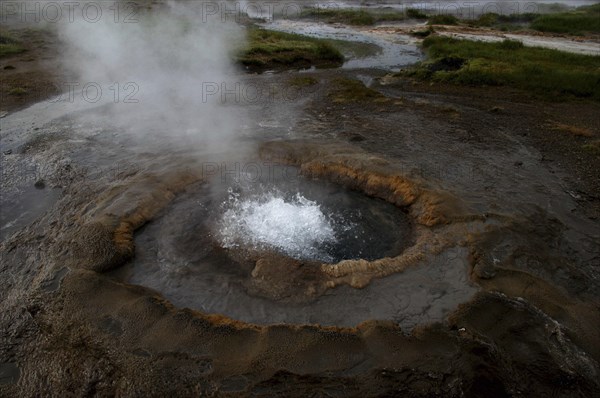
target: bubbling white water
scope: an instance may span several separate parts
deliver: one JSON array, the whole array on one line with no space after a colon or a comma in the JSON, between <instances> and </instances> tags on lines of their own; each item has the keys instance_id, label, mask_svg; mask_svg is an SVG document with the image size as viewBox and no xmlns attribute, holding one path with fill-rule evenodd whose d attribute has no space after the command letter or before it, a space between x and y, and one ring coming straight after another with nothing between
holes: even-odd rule
<instances>
[{"instance_id":1,"label":"bubbling white water","mask_svg":"<svg viewBox=\"0 0 600 398\"><path fill-rule=\"evenodd\" d=\"M332 258L323 248L336 242L335 222L332 218L325 215L318 204L298 194L287 200L281 194L269 193L261 197L242 199L235 195L230 196L227 210L223 214L219 227L219 233L222 246L226 248L234 248L242 246L258 249L273 249L284 253L292 258L331 261Z\"/></svg>"}]
</instances>

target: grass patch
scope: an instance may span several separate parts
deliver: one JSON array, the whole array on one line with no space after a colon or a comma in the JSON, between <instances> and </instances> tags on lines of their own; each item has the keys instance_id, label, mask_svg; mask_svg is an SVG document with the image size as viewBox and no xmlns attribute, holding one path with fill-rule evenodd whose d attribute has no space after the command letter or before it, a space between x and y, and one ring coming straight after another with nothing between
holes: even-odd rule
<instances>
[{"instance_id":1,"label":"grass patch","mask_svg":"<svg viewBox=\"0 0 600 398\"><path fill-rule=\"evenodd\" d=\"M408 19L416 19L423 20L428 19L429 25L458 25L460 21L454 15L443 14L430 16L420 10L412 8L408 8L405 12L374 10L334 8L320 8L306 8L296 17L300 19L312 19L322 21L328 23L339 23L348 25L367 26L383 22L396 22Z\"/></svg>"},{"instance_id":2,"label":"grass patch","mask_svg":"<svg viewBox=\"0 0 600 398\"><path fill-rule=\"evenodd\" d=\"M255 28L249 28L249 45L237 55L237 61L246 67L262 69L266 68L299 67L317 66L322 67L342 65L344 59L343 55L327 41L300 35Z\"/></svg>"},{"instance_id":3,"label":"grass patch","mask_svg":"<svg viewBox=\"0 0 600 398\"><path fill-rule=\"evenodd\" d=\"M463 21L470 26L485 27L506 28L503 30L512 30L519 28L527 27L533 21L540 16L540 14L534 13L513 14L509 15L502 15L495 13L487 13L480 16L478 19L470 21Z\"/></svg>"},{"instance_id":4,"label":"grass patch","mask_svg":"<svg viewBox=\"0 0 600 398\"><path fill-rule=\"evenodd\" d=\"M27 90L21 87L15 87L17 88L12 88L8 93L9 95L18 96L22 96L27 94Z\"/></svg>"},{"instance_id":5,"label":"grass patch","mask_svg":"<svg viewBox=\"0 0 600 398\"><path fill-rule=\"evenodd\" d=\"M457 18L451 15L441 14L440 15L436 15L429 17L428 24L431 25L457 25L459 22Z\"/></svg>"},{"instance_id":6,"label":"grass patch","mask_svg":"<svg viewBox=\"0 0 600 398\"><path fill-rule=\"evenodd\" d=\"M323 21L327 23L338 23L359 26L364 26L373 25L379 22L403 21L408 15L402 12L384 11L370 11L359 9L354 9L320 8L316 8L305 8L299 15L299 19L314 19Z\"/></svg>"},{"instance_id":7,"label":"grass patch","mask_svg":"<svg viewBox=\"0 0 600 398\"><path fill-rule=\"evenodd\" d=\"M594 140L582 146L582 149L589 153L596 155L600 155L600 140Z\"/></svg>"},{"instance_id":8,"label":"grass patch","mask_svg":"<svg viewBox=\"0 0 600 398\"><path fill-rule=\"evenodd\" d=\"M434 33L435 33L435 30L432 28L434 27L429 26L427 29L423 30L415 31L411 32L411 36L412 35L419 38L425 38L429 36Z\"/></svg>"},{"instance_id":9,"label":"grass patch","mask_svg":"<svg viewBox=\"0 0 600 398\"><path fill-rule=\"evenodd\" d=\"M600 100L600 57L575 54L535 47L525 47L519 42L507 40L499 43L488 43L434 36L424 39L423 46L427 52L430 61L422 63L407 74L415 77L434 81L476 86L486 85L509 86L526 90L549 99L557 99L570 96Z\"/></svg>"},{"instance_id":10,"label":"grass patch","mask_svg":"<svg viewBox=\"0 0 600 398\"><path fill-rule=\"evenodd\" d=\"M561 123L552 123L548 126L554 130L563 132L574 136L587 137L591 137L594 135L590 129Z\"/></svg>"},{"instance_id":11,"label":"grass patch","mask_svg":"<svg viewBox=\"0 0 600 398\"><path fill-rule=\"evenodd\" d=\"M408 18L415 19L427 19L428 17L427 15L420 10L410 8L406 10L406 15Z\"/></svg>"},{"instance_id":12,"label":"grass patch","mask_svg":"<svg viewBox=\"0 0 600 398\"><path fill-rule=\"evenodd\" d=\"M520 14L502 15L495 13L487 13L474 20L463 20L462 22L470 26L479 27L490 27L505 31L510 31L526 29L531 29L544 32L559 33L575 35L596 34L600 33L600 4L580 7L574 10L569 10L563 5L557 4L542 7L543 13L526 13Z\"/></svg>"},{"instance_id":13,"label":"grass patch","mask_svg":"<svg viewBox=\"0 0 600 398\"><path fill-rule=\"evenodd\" d=\"M5 33L0 33L0 58L7 56L21 53L25 51L25 50L16 39L9 35Z\"/></svg>"},{"instance_id":14,"label":"grass patch","mask_svg":"<svg viewBox=\"0 0 600 398\"><path fill-rule=\"evenodd\" d=\"M317 79L311 76L296 76L292 78L287 81L290 86L299 88L308 87L314 85L318 83Z\"/></svg>"},{"instance_id":15,"label":"grass patch","mask_svg":"<svg viewBox=\"0 0 600 398\"><path fill-rule=\"evenodd\" d=\"M596 5L580 7L572 11L540 15L533 20L530 26L532 29L544 32L560 33L576 35L583 35L587 33L600 33L600 4L594 4Z\"/></svg>"},{"instance_id":16,"label":"grass patch","mask_svg":"<svg viewBox=\"0 0 600 398\"><path fill-rule=\"evenodd\" d=\"M332 9L310 8L303 11L300 17L322 19L329 23L339 23L362 26L367 25L372 25L375 23L375 19L371 13L363 10L341 9Z\"/></svg>"},{"instance_id":17,"label":"grass patch","mask_svg":"<svg viewBox=\"0 0 600 398\"><path fill-rule=\"evenodd\" d=\"M335 103L346 103L369 102L386 102L388 99L382 94L377 91L367 87L359 80L344 78L337 78L333 80L333 88L327 96Z\"/></svg>"}]
</instances>

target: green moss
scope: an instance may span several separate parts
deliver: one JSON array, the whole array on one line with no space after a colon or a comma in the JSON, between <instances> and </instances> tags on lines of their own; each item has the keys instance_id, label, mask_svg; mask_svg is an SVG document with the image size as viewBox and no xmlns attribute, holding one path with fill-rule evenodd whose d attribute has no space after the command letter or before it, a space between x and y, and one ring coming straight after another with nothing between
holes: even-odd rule
<instances>
[{"instance_id":1,"label":"green moss","mask_svg":"<svg viewBox=\"0 0 600 398\"><path fill-rule=\"evenodd\" d=\"M480 16L478 19L470 21L463 21L471 26L484 27L492 27L503 30L513 30L526 27L539 16L539 14L533 13L502 15L495 13L487 13Z\"/></svg>"},{"instance_id":2,"label":"green moss","mask_svg":"<svg viewBox=\"0 0 600 398\"><path fill-rule=\"evenodd\" d=\"M288 82L291 86L300 88L304 87L308 87L314 85L318 83L317 79L311 76L296 76L288 80Z\"/></svg>"},{"instance_id":3,"label":"green moss","mask_svg":"<svg viewBox=\"0 0 600 398\"><path fill-rule=\"evenodd\" d=\"M548 49L533 47L526 47L516 41L506 41L498 43L488 43L454 39L435 36L430 36L424 40L423 45L430 59L407 73L417 78L435 81L477 86L486 85L503 85L523 89L550 99L560 99L568 96L600 100L600 57L574 54Z\"/></svg>"},{"instance_id":4,"label":"green moss","mask_svg":"<svg viewBox=\"0 0 600 398\"><path fill-rule=\"evenodd\" d=\"M359 80L344 78L336 78L333 82L332 90L330 92L328 96L333 102L340 103L372 102L383 102L387 100L385 96L377 91L367 87Z\"/></svg>"},{"instance_id":5,"label":"green moss","mask_svg":"<svg viewBox=\"0 0 600 398\"><path fill-rule=\"evenodd\" d=\"M503 50L519 50L524 48L524 44L518 40L514 40L506 39L507 40L503 40L500 44L500 48Z\"/></svg>"},{"instance_id":6,"label":"green moss","mask_svg":"<svg viewBox=\"0 0 600 398\"><path fill-rule=\"evenodd\" d=\"M428 24L433 25L457 25L459 21L456 17L455 17L451 15L441 14L439 15L435 15L430 17L428 21Z\"/></svg>"},{"instance_id":7,"label":"green moss","mask_svg":"<svg viewBox=\"0 0 600 398\"><path fill-rule=\"evenodd\" d=\"M340 23L349 25L364 26L373 25L378 22L395 21L400 21L406 18L405 13L386 11L370 11L359 9L333 8L306 8L298 17L302 19L314 19L324 21L328 23Z\"/></svg>"},{"instance_id":8,"label":"green moss","mask_svg":"<svg viewBox=\"0 0 600 398\"><path fill-rule=\"evenodd\" d=\"M9 95L18 96L22 96L26 94L27 94L27 90L21 87L12 88L12 89L8 91Z\"/></svg>"},{"instance_id":9,"label":"green moss","mask_svg":"<svg viewBox=\"0 0 600 398\"><path fill-rule=\"evenodd\" d=\"M375 23L375 21L371 14L361 10L343 9L313 8L306 8L300 15L301 18L312 18L325 21L329 23L342 23L354 25L371 25Z\"/></svg>"},{"instance_id":10,"label":"green moss","mask_svg":"<svg viewBox=\"0 0 600 398\"><path fill-rule=\"evenodd\" d=\"M19 42L11 36L5 33L0 33L0 58L11 55L18 54L26 50L21 46Z\"/></svg>"},{"instance_id":11,"label":"green moss","mask_svg":"<svg viewBox=\"0 0 600 398\"><path fill-rule=\"evenodd\" d=\"M594 140L582 146L582 149L591 154L596 155L600 155L600 140Z\"/></svg>"},{"instance_id":12,"label":"green moss","mask_svg":"<svg viewBox=\"0 0 600 398\"><path fill-rule=\"evenodd\" d=\"M408 18L417 19L427 19L428 17L426 14L421 11L417 9L412 9L410 8L406 10L406 15Z\"/></svg>"},{"instance_id":13,"label":"green moss","mask_svg":"<svg viewBox=\"0 0 600 398\"><path fill-rule=\"evenodd\" d=\"M600 4L597 5L580 7L574 10L568 10L564 5L550 5L539 8L545 13L529 13L505 15L501 15L494 13L485 13L475 20L465 20L461 21L471 26L482 27L491 27L505 31L521 29L530 29L547 32L559 33L577 35L583 35L589 33L595 34L600 33ZM445 24L440 15L431 19L432 23Z\"/></svg>"},{"instance_id":14,"label":"green moss","mask_svg":"<svg viewBox=\"0 0 600 398\"><path fill-rule=\"evenodd\" d=\"M580 7L573 11L541 15L534 19L531 24L532 29L545 32L562 33L577 35L582 35L586 33L600 33L600 4L590 6Z\"/></svg>"},{"instance_id":15,"label":"green moss","mask_svg":"<svg viewBox=\"0 0 600 398\"><path fill-rule=\"evenodd\" d=\"M547 32L559 33L577 35L583 35L589 33L600 33L600 4L597 5L580 7L574 10L565 10L565 6L554 7L550 6L542 8L547 12L542 14L534 13L529 13L505 15L501 15L494 13L485 13L475 20L464 20L463 22L471 26L484 27L491 27L506 31L521 29L530 29ZM445 16L438 16L430 18L430 23L445 24L450 24L440 19Z\"/></svg>"},{"instance_id":16,"label":"green moss","mask_svg":"<svg viewBox=\"0 0 600 398\"><path fill-rule=\"evenodd\" d=\"M479 26L483 26L490 27L494 25L498 22L498 14L494 13L487 13L482 15L475 21L474 25Z\"/></svg>"},{"instance_id":17,"label":"green moss","mask_svg":"<svg viewBox=\"0 0 600 398\"><path fill-rule=\"evenodd\" d=\"M414 37L425 38L429 36L434 33L435 33L435 31L431 25L428 29L417 31L410 32Z\"/></svg>"},{"instance_id":18,"label":"green moss","mask_svg":"<svg viewBox=\"0 0 600 398\"><path fill-rule=\"evenodd\" d=\"M247 67L281 67L310 66L337 66L343 64L344 56L327 41L316 39L301 35L285 33L255 28L250 28L249 33L249 42L247 47L239 52L236 60Z\"/></svg>"}]
</instances>

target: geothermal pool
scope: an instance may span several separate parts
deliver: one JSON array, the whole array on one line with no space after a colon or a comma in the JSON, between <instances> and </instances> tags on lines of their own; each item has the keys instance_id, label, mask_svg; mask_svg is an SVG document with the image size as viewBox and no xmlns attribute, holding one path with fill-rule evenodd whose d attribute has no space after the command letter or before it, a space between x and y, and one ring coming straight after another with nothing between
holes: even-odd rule
<instances>
[{"instance_id":1,"label":"geothermal pool","mask_svg":"<svg viewBox=\"0 0 600 398\"><path fill-rule=\"evenodd\" d=\"M211 200L206 206L215 208L209 212L220 214L208 229L223 248L230 250L273 251L296 259L332 263L347 259L363 258L369 260L398 254L411 243L410 223L405 213L396 207L381 200L367 197L360 193L346 190L332 183L303 178L295 167L271 166L268 173L241 175L231 181L217 177L212 180L209 187Z\"/></svg>"},{"instance_id":2,"label":"geothermal pool","mask_svg":"<svg viewBox=\"0 0 600 398\"><path fill-rule=\"evenodd\" d=\"M208 183L193 185L173 202L164 214L141 229L136 235L136 252L133 262L112 273L113 277L157 290L175 305L228 316L235 319L258 324L301 323L344 326L353 326L368 319L392 319L407 329L421 322L441 320L454 305L470 297L476 289L468 284L462 248L451 249L444 257L434 259L427 266L411 268L402 273L375 280L361 290L345 285L328 290L322 295L304 302L289 302L258 295L250 287L255 257L271 253L283 259L288 258L304 261L309 266L318 266L346 259L372 259L396 256L413 244L413 224L403 210L386 202L342 187L336 184L302 177L294 167L276 167L274 172L261 175L242 175L232 179L216 176ZM282 260L281 273L285 279L287 262Z\"/></svg>"}]
</instances>

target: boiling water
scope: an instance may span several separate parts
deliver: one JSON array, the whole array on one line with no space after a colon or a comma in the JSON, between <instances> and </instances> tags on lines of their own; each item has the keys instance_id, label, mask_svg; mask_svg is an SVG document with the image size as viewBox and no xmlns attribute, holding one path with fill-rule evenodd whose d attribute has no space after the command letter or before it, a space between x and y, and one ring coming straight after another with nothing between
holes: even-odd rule
<instances>
[{"instance_id":1,"label":"boiling water","mask_svg":"<svg viewBox=\"0 0 600 398\"><path fill-rule=\"evenodd\" d=\"M410 224L405 213L394 206L381 200L368 197L358 192L350 191L336 184L300 177L296 168L277 166L261 175L242 175L229 179L214 178L209 187L211 200L208 212L212 215L207 228L221 247L228 250L265 251L277 252L299 260L311 260L331 263L346 259L362 258L371 260L380 257L398 255L410 242Z\"/></svg>"},{"instance_id":2,"label":"boiling water","mask_svg":"<svg viewBox=\"0 0 600 398\"><path fill-rule=\"evenodd\" d=\"M299 194L294 195L290 200L286 200L282 193L269 193L260 197L245 200L241 200L238 195L231 195L229 207L225 212L219 226L222 246L226 248L235 248L241 246L249 246L258 249L274 249L297 259L311 259L331 262L334 258L323 249L336 243L336 228L342 232L351 229L352 223L335 222L335 217L326 215L315 201L310 200Z\"/></svg>"}]
</instances>

